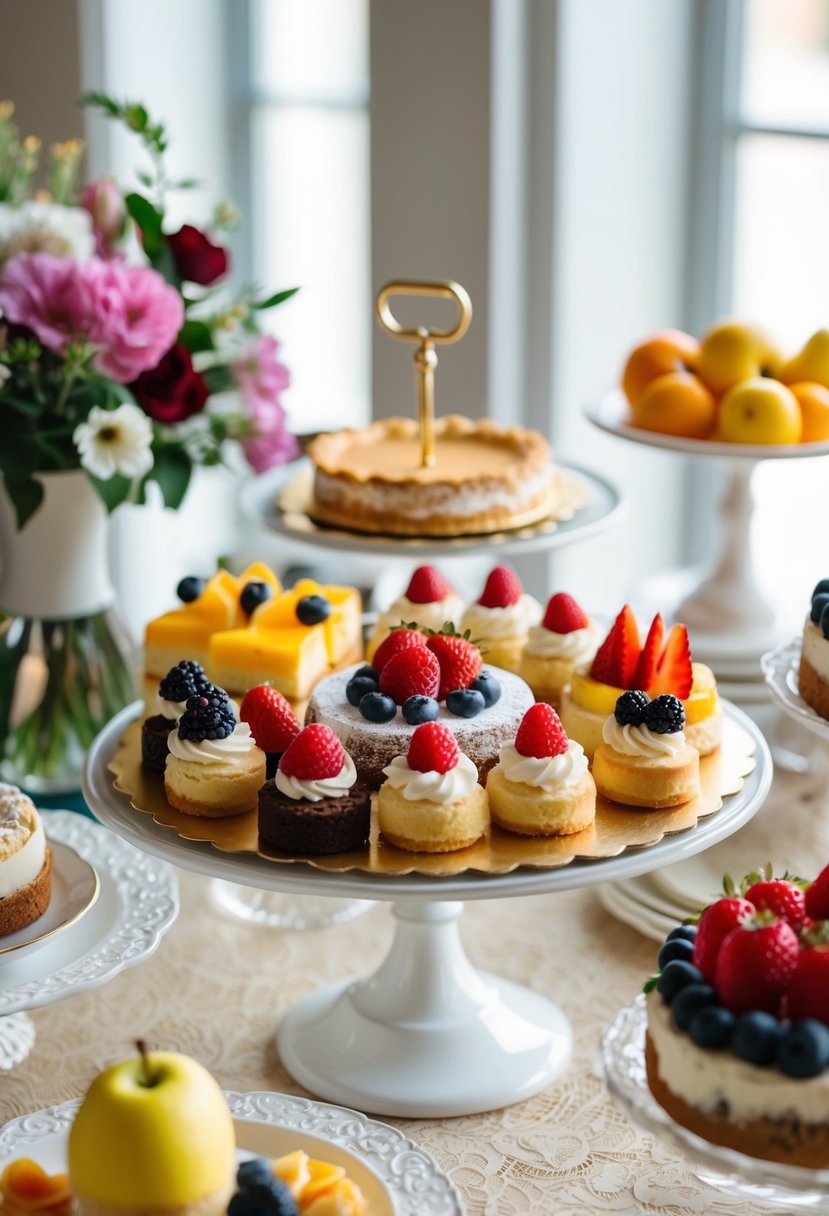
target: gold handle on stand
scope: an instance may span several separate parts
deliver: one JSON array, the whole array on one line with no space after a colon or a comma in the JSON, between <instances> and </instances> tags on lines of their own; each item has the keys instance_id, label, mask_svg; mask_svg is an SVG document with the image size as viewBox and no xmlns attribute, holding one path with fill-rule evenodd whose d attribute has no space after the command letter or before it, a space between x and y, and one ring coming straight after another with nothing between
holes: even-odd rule
<instances>
[{"instance_id":1,"label":"gold handle on stand","mask_svg":"<svg viewBox=\"0 0 829 1216\"><path fill-rule=\"evenodd\" d=\"M472 318L472 306L468 293L461 285L450 281L428 282L406 281L392 281L383 286L378 293L375 308L377 318L382 327L392 336L401 340L418 342L418 346L414 354L417 388L418 414L422 449L421 464L426 468L435 464L435 418L434 375L438 360L435 348L435 344L451 344L461 339L467 331ZM446 330L430 330L426 327L406 328L399 323L392 313L389 301L394 296L430 297L454 300L458 308L458 319L453 329Z\"/></svg>"}]
</instances>

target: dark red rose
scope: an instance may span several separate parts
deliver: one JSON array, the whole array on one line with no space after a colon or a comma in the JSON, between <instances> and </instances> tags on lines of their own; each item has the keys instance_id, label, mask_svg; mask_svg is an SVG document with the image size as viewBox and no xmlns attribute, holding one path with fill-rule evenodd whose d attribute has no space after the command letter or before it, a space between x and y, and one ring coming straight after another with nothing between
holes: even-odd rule
<instances>
[{"instance_id":1,"label":"dark red rose","mask_svg":"<svg viewBox=\"0 0 829 1216\"><path fill-rule=\"evenodd\" d=\"M184 280L208 287L227 273L229 265L228 253L225 249L212 243L206 235L192 225L183 225L179 231L167 237L179 275Z\"/></svg>"},{"instance_id":2,"label":"dark red rose","mask_svg":"<svg viewBox=\"0 0 829 1216\"><path fill-rule=\"evenodd\" d=\"M202 410L209 395L209 391L202 376L194 370L190 353L185 346L176 343L163 357L155 368L143 373L129 386L139 404L151 418L163 423L174 423L180 421Z\"/></svg>"}]
</instances>

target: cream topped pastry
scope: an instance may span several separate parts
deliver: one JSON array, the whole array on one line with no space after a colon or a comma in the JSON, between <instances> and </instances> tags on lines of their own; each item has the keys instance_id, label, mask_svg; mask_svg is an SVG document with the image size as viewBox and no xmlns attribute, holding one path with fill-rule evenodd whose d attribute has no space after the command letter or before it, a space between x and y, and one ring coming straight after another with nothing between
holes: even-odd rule
<instances>
[{"instance_id":1,"label":"cream topped pastry","mask_svg":"<svg viewBox=\"0 0 829 1216\"><path fill-rule=\"evenodd\" d=\"M48 847L42 822L36 809L30 799L16 787L0 783L0 936L16 932L37 920L47 910L51 897L51 852Z\"/></svg>"},{"instance_id":2,"label":"cream topped pastry","mask_svg":"<svg viewBox=\"0 0 829 1216\"><path fill-rule=\"evenodd\" d=\"M422 566L415 569L405 592L384 611L380 613L366 648L366 657L370 663L379 646L393 628L403 623L415 623L420 630L439 631L446 622L459 623L463 613L463 601L450 587L438 570L431 566Z\"/></svg>"},{"instance_id":3,"label":"cream topped pastry","mask_svg":"<svg viewBox=\"0 0 829 1216\"><path fill-rule=\"evenodd\" d=\"M490 572L479 600L468 606L462 619L461 630L480 643L486 655L487 662L518 673L522 653L531 627L538 624L542 615L541 605L525 591L518 576L509 567L497 566Z\"/></svg>"},{"instance_id":4,"label":"cream topped pastry","mask_svg":"<svg viewBox=\"0 0 829 1216\"><path fill-rule=\"evenodd\" d=\"M527 711L513 743L504 744L500 750L498 763L488 775L487 786L493 822L504 829L524 835L540 836L567 835L582 831L594 822L596 806L596 790L583 749L577 742L569 740L554 707L540 701Z\"/></svg>"},{"instance_id":5,"label":"cream topped pastry","mask_svg":"<svg viewBox=\"0 0 829 1216\"><path fill-rule=\"evenodd\" d=\"M217 817L239 814L256 808L259 790L265 781L265 753L257 747L247 722L238 722L225 690L208 684L187 700L185 712L168 738L169 751L164 772L165 794L173 807L188 814Z\"/></svg>"},{"instance_id":6,"label":"cream topped pastry","mask_svg":"<svg viewBox=\"0 0 829 1216\"><path fill-rule=\"evenodd\" d=\"M591 662L602 639L602 628L595 622L590 620L573 597L566 593L556 593L549 600L541 623L530 626L521 658L520 673L533 690L538 700L559 706L564 689L568 687L576 665Z\"/></svg>"},{"instance_id":7,"label":"cream topped pastry","mask_svg":"<svg viewBox=\"0 0 829 1216\"><path fill-rule=\"evenodd\" d=\"M630 690L619 696L613 713L603 724L602 737L593 757L593 776L599 793L614 801L636 807L658 809L678 806L689 801L699 793L699 752L689 745L684 732L685 710L681 700L670 694L663 694L652 700L641 690Z\"/></svg>"},{"instance_id":8,"label":"cream topped pastry","mask_svg":"<svg viewBox=\"0 0 829 1216\"><path fill-rule=\"evenodd\" d=\"M406 756L396 756L384 769L386 780L378 793L378 813L380 829L385 840L406 850L418 852L446 852L470 846L484 834L489 824L489 807L486 792L478 783L476 765L459 750L453 733L441 722L431 721L417 727L412 735Z\"/></svg>"},{"instance_id":9,"label":"cream topped pastry","mask_svg":"<svg viewBox=\"0 0 829 1216\"><path fill-rule=\"evenodd\" d=\"M192 660L183 660L170 669L160 683L153 702L155 713L146 718L142 726L142 761L145 767L155 772L164 773L168 751L168 736L186 709L187 699L210 684L201 666Z\"/></svg>"}]
</instances>

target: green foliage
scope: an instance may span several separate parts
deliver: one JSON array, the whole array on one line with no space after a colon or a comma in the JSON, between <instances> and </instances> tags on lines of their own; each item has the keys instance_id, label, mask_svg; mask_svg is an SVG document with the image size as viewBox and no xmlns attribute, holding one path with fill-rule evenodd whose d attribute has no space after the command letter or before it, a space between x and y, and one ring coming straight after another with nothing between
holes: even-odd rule
<instances>
[{"instance_id":1,"label":"green foliage","mask_svg":"<svg viewBox=\"0 0 829 1216\"><path fill-rule=\"evenodd\" d=\"M156 156L161 156L166 150L168 146L167 134L163 122L152 122L146 109L140 102L120 102L99 91L89 91L82 96L79 105L101 110L104 114L121 122L130 130L138 135L149 151Z\"/></svg>"},{"instance_id":2,"label":"green foliage","mask_svg":"<svg viewBox=\"0 0 829 1216\"><path fill-rule=\"evenodd\" d=\"M186 494L192 471L191 461L185 452L178 446L167 445L154 448L154 464L146 479L156 481L160 487L165 505L176 510L181 504Z\"/></svg>"},{"instance_id":3,"label":"green foliage","mask_svg":"<svg viewBox=\"0 0 829 1216\"><path fill-rule=\"evenodd\" d=\"M215 350L215 343L209 326L204 322L193 319L187 319L178 335L178 342L185 346L191 354Z\"/></svg>"},{"instance_id":4,"label":"green foliage","mask_svg":"<svg viewBox=\"0 0 829 1216\"><path fill-rule=\"evenodd\" d=\"M251 301L251 307L257 311L266 310L277 306L297 294L299 287L283 290L275 293L269 297L260 301Z\"/></svg>"},{"instance_id":5,"label":"green foliage","mask_svg":"<svg viewBox=\"0 0 829 1216\"><path fill-rule=\"evenodd\" d=\"M34 478L29 477L19 480L13 479L4 474L5 489L15 509L18 530L22 529L41 504L44 494L42 484Z\"/></svg>"}]
</instances>

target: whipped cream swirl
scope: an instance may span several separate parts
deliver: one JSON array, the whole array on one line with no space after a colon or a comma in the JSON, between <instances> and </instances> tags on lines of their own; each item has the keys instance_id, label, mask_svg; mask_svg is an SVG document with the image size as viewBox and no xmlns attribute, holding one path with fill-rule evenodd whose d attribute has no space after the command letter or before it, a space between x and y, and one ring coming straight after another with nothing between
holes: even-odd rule
<instances>
[{"instance_id":1,"label":"whipped cream swirl","mask_svg":"<svg viewBox=\"0 0 829 1216\"><path fill-rule=\"evenodd\" d=\"M529 631L525 651L528 656L544 659L557 659L575 663L583 663L592 659L598 647L603 632L592 620L586 627L562 634L546 628L542 625L532 626Z\"/></svg>"},{"instance_id":2,"label":"whipped cream swirl","mask_svg":"<svg viewBox=\"0 0 829 1216\"><path fill-rule=\"evenodd\" d=\"M313 803L328 798L344 797L356 782L357 777L356 768L351 757L346 752L343 765L338 774L325 778L309 778L303 779L288 775L278 768L275 775L275 786L284 795L294 800L304 799Z\"/></svg>"},{"instance_id":3,"label":"whipped cream swirl","mask_svg":"<svg viewBox=\"0 0 829 1216\"><path fill-rule=\"evenodd\" d=\"M463 602L457 594L451 593L441 600L430 603L416 603L403 596L398 599L385 611L378 615L376 633L386 633L402 622L416 622L421 629L430 629L439 630L445 622L450 621L457 625L463 613Z\"/></svg>"},{"instance_id":4,"label":"whipped cream swirl","mask_svg":"<svg viewBox=\"0 0 829 1216\"><path fill-rule=\"evenodd\" d=\"M602 729L602 736L605 743L616 751L625 755L655 758L674 756L686 746L686 739L684 731L662 734L653 731L645 725L635 726L628 724L620 725L613 714L606 719Z\"/></svg>"},{"instance_id":5,"label":"whipped cream swirl","mask_svg":"<svg viewBox=\"0 0 829 1216\"><path fill-rule=\"evenodd\" d=\"M206 739L199 742L182 739L174 729L168 737L168 747L171 754L182 760L199 763L222 762L245 756L256 746L248 724L244 722L238 722L232 733L223 739Z\"/></svg>"},{"instance_id":6,"label":"whipped cream swirl","mask_svg":"<svg viewBox=\"0 0 829 1216\"><path fill-rule=\"evenodd\" d=\"M572 739L568 745L567 751L555 756L539 758L520 754L512 743L501 746L499 753L500 764L504 777L509 781L537 787L548 793L552 793L556 787L578 783L588 771L588 760L581 745Z\"/></svg>"},{"instance_id":7,"label":"whipped cream swirl","mask_svg":"<svg viewBox=\"0 0 829 1216\"><path fill-rule=\"evenodd\" d=\"M515 604L505 607L489 608L477 603L468 606L462 620L461 631L470 630L472 638L506 638L526 635L531 627L538 624L542 615L542 607L538 601L527 593L522 593Z\"/></svg>"},{"instance_id":8,"label":"whipped cream swirl","mask_svg":"<svg viewBox=\"0 0 829 1216\"><path fill-rule=\"evenodd\" d=\"M478 782L478 771L473 761L461 752L456 766L445 773L440 773L434 770L423 772L411 769L405 756L396 756L383 771L390 785L400 791L406 801L424 801L442 804L452 803L468 795Z\"/></svg>"}]
</instances>

